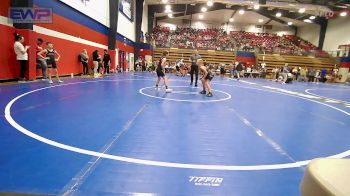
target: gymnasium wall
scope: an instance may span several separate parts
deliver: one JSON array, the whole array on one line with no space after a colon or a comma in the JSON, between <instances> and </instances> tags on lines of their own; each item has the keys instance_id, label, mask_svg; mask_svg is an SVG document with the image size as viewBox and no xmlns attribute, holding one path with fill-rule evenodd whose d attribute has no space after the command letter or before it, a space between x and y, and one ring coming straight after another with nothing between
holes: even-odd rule
<instances>
[{"instance_id":1,"label":"gymnasium wall","mask_svg":"<svg viewBox=\"0 0 350 196\"><path fill-rule=\"evenodd\" d=\"M337 50L339 45L341 45L350 44L350 38L349 34L350 30L350 20L349 16L345 17L340 17L333 19L329 20L325 39L324 46L324 50L329 51L333 51Z\"/></svg>"},{"instance_id":2,"label":"gymnasium wall","mask_svg":"<svg viewBox=\"0 0 350 196\"><path fill-rule=\"evenodd\" d=\"M1 1L0 12L0 30L1 34L0 45L0 79L5 78L17 78L19 75L19 65L16 61L15 55L13 50L13 46L14 42L11 40L14 40L13 34L15 31L15 29L11 23L10 24L7 17L8 13L8 9L10 6L10 0L3 0Z\"/></svg>"},{"instance_id":3,"label":"gymnasium wall","mask_svg":"<svg viewBox=\"0 0 350 196\"><path fill-rule=\"evenodd\" d=\"M143 10L143 15L141 29L144 34L148 32L148 3L147 5L146 1L144 1Z\"/></svg>"},{"instance_id":4,"label":"gymnasium wall","mask_svg":"<svg viewBox=\"0 0 350 196\"><path fill-rule=\"evenodd\" d=\"M301 37L303 39L308 41L313 44L313 45L318 46L319 40L320 26L315 24L310 24L300 27L298 27L298 31L297 36Z\"/></svg>"},{"instance_id":5,"label":"gymnasium wall","mask_svg":"<svg viewBox=\"0 0 350 196\"><path fill-rule=\"evenodd\" d=\"M90 0L86 2L86 4L79 0L58 0L65 3L71 7L88 16L107 27L109 27L109 0ZM120 12L119 11L118 18L118 28L117 32L124 36L133 41L135 41L135 22L128 19L125 15ZM113 11L117 11L119 10L115 10Z\"/></svg>"},{"instance_id":6,"label":"gymnasium wall","mask_svg":"<svg viewBox=\"0 0 350 196\"><path fill-rule=\"evenodd\" d=\"M90 17L104 25L108 27L109 27L109 0L91 0L84 2L86 1L76 0L58 0L66 4L84 14Z\"/></svg>"},{"instance_id":7,"label":"gymnasium wall","mask_svg":"<svg viewBox=\"0 0 350 196\"><path fill-rule=\"evenodd\" d=\"M135 41L135 25L136 25L134 21L129 20L125 15L120 12L119 11L118 18L118 28L117 32L124 36L133 41Z\"/></svg>"},{"instance_id":8,"label":"gymnasium wall","mask_svg":"<svg viewBox=\"0 0 350 196\"><path fill-rule=\"evenodd\" d=\"M87 49L90 56L93 51L97 50L103 55L103 50L108 48L108 27L109 22L106 16L98 18L90 18L95 15L90 11L95 11L96 15L101 12L107 12L106 7L109 0L102 0L90 1L90 3L99 2L99 7L94 10L90 7L83 8L81 12L76 9L78 5L82 4L81 1L55 0L34 0L34 6L39 7L47 7L53 9L53 19L54 23L50 24L38 24L34 25L33 30L21 30L20 33L23 34L26 40L24 44L33 46L29 51L29 57L35 59L35 43L37 38L43 38L45 42L49 41L54 43L54 48L62 55L61 59L58 63L59 69L59 74L64 75L73 73L76 74L81 73L82 67L78 60L78 56L83 49ZM13 50L13 42L14 44L13 33L17 30L9 23L7 18L9 5L10 0L3 0L0 9L0 30L1 34L0 45L1 43L0 51L2 55L0 55L0 80L18 78L19 72L19 65L15 58ZM116 35L116 45L117 49L109 52L116 60L112 60L112 69L118 63L116 51L121 50L126 51L130 53L134 53L134 41L119 33ZM119 14L120 19L119 22L122 25L118 28L125 33L135 35L135 29L125 31L127 25L132 24L124 15ZM33 79L41 72L36 72L34 60L30 64L30 78ZM92 61L88 64L92 67ZM67 2L71 5L66 4Z\"/></svg>"}]
</instances>

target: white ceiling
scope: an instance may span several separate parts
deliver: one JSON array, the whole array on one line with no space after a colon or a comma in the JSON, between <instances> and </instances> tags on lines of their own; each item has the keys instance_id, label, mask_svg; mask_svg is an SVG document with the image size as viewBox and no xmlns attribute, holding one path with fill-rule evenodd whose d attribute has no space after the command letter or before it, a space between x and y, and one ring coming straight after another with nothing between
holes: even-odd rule
<instances>
[{"instance_id":1,"label":"white ceiling","mask_svg":"<svg viewBox=\"0 0 350 196\"><path fill-rule=\"evenodd\" d=\"M192 16L192 20L196 21L200 20L205 21L210 23L214 23L221 24L229 22L229 20L232 16L234 12L234 10L215 10L217 11L212 11L204 13L194 14ZM270 19L259 14L253 11L246 11L245 14L241 15L237 12L234 16L234 23L245 24L249 24L262 25L269 21ZM279 18L287 22L293 22L293 25L298 26L304 26L308 24L310 24L302 21L296 20L291 19L283 17ZM173 18L175 19L168 18L163 21L168 22L170 23L173 21L183 19L191 19L191 15L186 15L188 16L184 16ZM276 21L273 20L268 23L270 25L280 26L284 26L287 24L282 24ZM162 13L157 13L156 16L166 16L166 14ZM199 14L203 14L204 18L203 19L199 19ZM258 19L263 19L263 23L259 23Z\"/></svg>"},{"instance_id":2,"label":"white ceiling","mask_svg":"<svg viewBox=\"0 0 350 196\"><path fill-rule=\"evenodd\" d=\"M280 9L293 10L297 10L300 8L306 8L306 13L312 13L316 11L319 12L327 12L331 10L328 7L319 5L303 3L300 3L296 0L267 0L265 7ZM216 3L221 3L229 5L239 5L248 7L252 7L255 4L257 4L258 0L212 0ZM209 0L167 0L167 4L188 4L201 3L205 3ZM149 5L164 4L161 0L145 0Z\"/></svg>"}]
</instances>

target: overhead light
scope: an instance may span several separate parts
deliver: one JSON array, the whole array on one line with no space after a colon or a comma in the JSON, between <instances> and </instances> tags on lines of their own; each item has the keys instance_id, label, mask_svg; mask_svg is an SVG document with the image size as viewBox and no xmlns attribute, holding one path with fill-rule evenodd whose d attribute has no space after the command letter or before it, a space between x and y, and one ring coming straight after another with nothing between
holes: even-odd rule
<instances>
[{"instance_id":1,"label":"overhead light","mask_svg":"<svg viewBox=\"0 0 350 196\"><path fill-rule=\"evenodd\" d=\"M300 8L298 12L301 13L303 13L307 10L304 8Z\"/></svg>"},{"instance_id":2,"label":"overhead light","mask_svg":"<svg viewBox=\"0 0 350 196\"><path fill-rule=\"evenodd\" d=\"M313 22L309 19L304 19L304 22L308 23L312 23Z\"/></svg>"},{"instance_id":3,"label":"overhead light","mask_svg":"<svg viewBox=\"0 0 350 196\"><path fill-rule=\"evenodd\" d=\"M167 3L169 1L167 0L162 0L162 3Z\"/></svg>"},{"instance_id":4,"label":"overhead light","mask_svg":"<svg viewBox=\"0 0 350 196\"><path fill-rule=\"evenodd\" d=\"M289 26L293 25L293 22L289 22L287 23Z\"/></svg>"},{"instance_id":5,"label":"overhead light","mask_svg":"<svg viewBox=\"0 0 350 196\"><path fill-rule=\"evenodd\" d=\"M166 10L170 10L171 9L171 5L166 5L165 8Z\"/></svg>"},{"instance_id":6,"label":"overhead light","mask_svg":"<svg viewBox=\"0 0 350 196\"><path fill-rule=\"evenodd\" d=\"M173 18L173 14L171 13L169 13L168 16L169 18Z\"/></svg>"},{"instance_id":7,"label":"overhead light","mask_svg":"<svg viewBox=\"0 0 350 196\"><path fill-rule=\"evenodd\" d=\"M208 0L207 5L208 6L213 6L213 1L212 0Z\"/></svg>"},{"instance_id":8,"label":"overhead light","mask_svg":"<svg viewBox=\"0 0 350 196\"><path fill-rule=\"evenodd\" d=\"M259 4L255 4L254 7L255 10L257 10L261 7L260 6Z\"/></svg>"},{"instance_id":9,"label":"overhead light","mask_svg":"<svg viewBox=\"0 0 350 196\"><path fill-rule=\"evenodd\" d=\"M259 19L258 22L261 23L265 21L263 19Z\"/></svg>"},{"instance_id":10,"label":"overhead light","mask_svg":"<svg viewBox=\"0 0 350 196\"><path fill-rule=\"evenodd\" d=\"M200 19L203 19L204 18L203 14L201 14L197 17Z\"/></svg>"},{"instance_id":11,"label":"overhead light","mask_svg":"<svg viewBox=\"0 0 350 196\"><path fill-rule=\"evenodd\" d=\"M230 18L229 21L230 22L234 22L234 18Z\"/></svg>"},{"instance_id":12,"label":"overhead light","mask_svg":"<svg viewBox=\"0 0 350 196\"><path fill-rule=\"evenodd\" d=\"M276 15L276 17L281 17L282 15L282 13L281 12L277 12Z\"/></svg>"},{"instance_id":13,"label":"overhead light","mask_svg":"<svg viewBox=\"0 0 350 196\"><path fill-rule=\"evenodd\" d=\"M239 14L242 15L246 12L242 9L240 11L239 9Z\"/></svg>"},{"instance_id":14,"label":"overhead light","mask_svg":"<svg viewBox=\"0 0 350 196\"><path fill-rule=\"evenodd\" d=\"M317 16L310 16L309 19L314 20L316 17Z\"/></svg>"},{"instance_id":15,"label":"overhead light","mask_svg":"<svg viewBox=\"0 0 350 196\"><path fill-rule=\"evenodd\" d=\"M189 5L194 6L195 6L195 3L192 3Z\"/></svg>"},{"instance_id":16,"label":"overhead light","mask_svg":"<svg viewBox=\"0 0 350 196\"><path fill-rule=\"evenodd\" d=\"M173 11L171 9L167 9L166 8L165 13L171 13Z\"/></svg>"},{"instance_id":17,"label":"overhead light","mask_svg":"<svg viewBox=\"0 0 350 196\"><path fill-rule=\"evenodd\" d=\"M206 12L207 10L207 8L206 7L202 7L201 10L202 12Z\"/></svg>"},{"instance_id":18,"label":"overhead light","mask_svg":"<svg viewBox=\"0 0 350 196\"><path fill-rule=\"evenodd\" d=\"M347 12L345 11L344 11L340 13L340 16L344 17L347 16Z\"/></svg>"}]
</instances>

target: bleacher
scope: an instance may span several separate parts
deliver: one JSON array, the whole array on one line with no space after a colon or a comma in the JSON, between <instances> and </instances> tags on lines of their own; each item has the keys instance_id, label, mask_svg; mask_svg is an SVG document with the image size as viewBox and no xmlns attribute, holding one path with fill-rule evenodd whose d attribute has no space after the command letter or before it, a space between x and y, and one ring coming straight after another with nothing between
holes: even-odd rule
<instances>
[{"instance_id":1,"label":"bleacher","mask_svg":"<svg viewBox=\"0 0 350 196\"><path fill-rule=\"evenodd\" d=\"M274 54L270 54L262 55L264 54L259 54L258 56L257 54L257 59L258 63L262 63L265 62L269 73L273 68L282 66L286 63L288 63L289 67L299 67L319 69L324 69L331 70L336 62L336 60L332 58L319 58L303 56L294 56L284 55Z\"/></svg>"},{"instance_id":2,"label":"bleacher","mask_svg":"<svg viewBox=\"0 0 350 196\"><path fill-rule=\"evenodd\" d=\"M261 63L265 62L266 64L267 73L271 73L272 69L276 67L282 67L287 62L290 68L297 67L309 68L320 69L326 69L329 71L333 68L336 61L334 58L319 58L303 56L294 56L274 54L257 54L257 63ZM235 60L235 56L234 52L221 51L205 50L199 50L199 54L210 64L226 64L225 68L229 73L230 66ZM160 59L161 55L164 50L168 50L169 52L168 60L172 63L181 58L183 58L186 63L190 63L189 60L190 56L195 52L191 49L164 48L163 48L154 48L153 59L157 61Z\"/></svg>"},{"instance_id":3,"label":"bleacher","mask_svg":"<svg viewBox=\"0 0 350 196\"><path fill-rule=\"evenodd\" d=\"M205 59L208 63L223 64L232 64L235 59L235 55L234 52L221 51L207 50L198 50L203 59ZM190 56L194 53L194 50L190 49L162 48L156 48L154 51L153 55L153 59L155 60L159 60L164 50L168 50L169 52L168 61L172 62L176 62L176 60L183 58L185 63L190 63L189 60Z\"/></svg>"},{"instance_id":4,"label":"bleacher","mask_svg":"<svg viewBox=\"0 0 350 196\"><path fill-rule=\"evenodd\" d=\"M286 63L288 63L290 67L308 67L306 68L312 67L316 69L325 69L323 68L329 69L333 68L333 67L336 62L334 58L319 58L303 56L293 56L274 54L268 54L264 55L259 53L257 56L257 62L260 63L265 62L269 68L277 67L281 67ZM222 64L232 64L233 61L235 61L235 56L234 52L221 51L205 50L199 50L199 54L209 63ZM168 58L169 62L174 62L178 59L183 58L185 61L185 63L189 63L189 58L195 51L191 49L164 48L156 48L154 50L153 59L158 60L161 56L161 55L164 50L168 50L170 52Z\"/></svg>"}]
</instances>

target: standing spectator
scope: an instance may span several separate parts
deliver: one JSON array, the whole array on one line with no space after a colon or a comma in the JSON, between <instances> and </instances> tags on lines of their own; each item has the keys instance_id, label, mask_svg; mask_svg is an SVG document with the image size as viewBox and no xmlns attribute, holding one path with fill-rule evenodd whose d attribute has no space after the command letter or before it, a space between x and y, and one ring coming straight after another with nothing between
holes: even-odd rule
<instances>
[{"instance_id":1,"label":"standing spectator","mask_svg":"<svg viewBox=\"0 0 350 196\"><path fill-rule=\"evenodd\" d=\"M99 65L101 61L101 57L98 52L98 50L95 50L92 55L93 57L94 72L94 76L95 78L98 77L98 71Z\"/></svg>"},{"instance_id":2,"label":"standing spectator","mask_svg":"<svg viewBox=\"0 0 350 196\"><path fill-rule=\"evenodd\" d=\"M316 70L315 75L315 79L314 79L316 83L319 83L320 81L320 77L321 71L320 70Z\"/></svg>"},{"instance_id":3,"label":"standing spectator","mask_svg":"<svg viewBox=\"0 0 350 196\"><path fill-rule=\"evenodd\" d=\"M28 57L28 53L27 52L30 47L31 46L23 46L24 38L24 37L16 33L14 33L15 40L14 47L14 51L16 55L16 59L19 61L20 65L20 77L18 82L20 83L25 82L25 73L27 70Z\"/></svg>"},{"instance_id":4,"label":"standing spectator","mask_svg":"<svg viewBox=\"0 0 350 196\"><path fill-rule=\"evenodd\" d=\"M237 80L240 80L240 77L243 70L243 66L242 63L238 62L236 62L236 68L237 76Z\"/></svg>"},{"instance_id":5,"label":"standing spectator","mask_svg":"<svg viewBox=\"0 0 350 196\"><path fill-rule=\"evenodd\" d=\"M39 38L37 39L36 54L36 61L38 65L39 63L41 70L42 68L42 76L43 76L42 80L47 80L46 71L47 66L46 61L46 60L38 56L38 53L42 51L43 49L42 47L43 39Z\"/></svg>"},{"instance_id":6,"label":"standing spectator","mask_svg":"<svg viewBox=\"0 0 350 196\"><path fill-rule=\"evenodd\" d=\"M298 80L299 81L306 81L307 72L306 68L300 68L300 76Z\"/></svg>"},{"instance_id":7,"label":"standing spectator","mask_svg":"<svg viewBox=\"0 0 350 196\"><path fill-rule=\"evenodd\" d=\"M233 77L235 76L237 71L236 70L236 65L234 61L233 62L231 72L231 78L235 78Z\"/></svg>"},{"instance_id":8,"label":"standing spectator","mask_svg":"<svg viewBox=\"0 0 350 196\"><path fill-rule=\"evenodd\" d=\"M326 76L327 74L327 70L326 69L322 69L320 75L320 82L325 83L327 80Z\"/></svg>"},{"instance_id":9,"label":"standing spectator","mask_svg":"<svg viewBox=\"0 0 350 196\"><path fill-rule=\"evenodd\" d=\"M223 64L221 64L220 69L220 74L222 77L225 76L226 71L225 70L225 65Z\"/></svg>"},{"instance_id":10,"label":"standing spectator","mask_svg":"<svg viewBox=\"0 0 350 196\"><path fill-rule=\"evenodd\" d=\"M55 73L58 83L62 83L63 81L59 78L57 66L56 62L58 62L60 58L60 56L58 52L53 48L53 43L49 42L47 42L47 49L43 50L42 51L38 53L38 56L47 60L47 65L49 72L48 70L49 82L51 85L53 82L51 76L52 68L54 69ZM42 56L45 55L46 57ZM57 59L56 57L57 55Z\"/></svg>"},{"instance_id":11,"label":"standing spectator","mask_svg":"<svg viewBox=\"0 0 350 196\"><path fill-rule=\"evenodd\" d=\"M82 62L83 68L83 75L88 75L88 68L89 70L88 65L88 63L89 57L86 49L83 49L82 53L80 55L80 61Z\"/></svg>"},{"instance_id":12,"label":"standing spectator","mask_svg":"<svg viewBox=\"0 0 350 196\"><path fill-rule=\"evenodd\" d=\"M103 64L104 62L104 74L109 74L110 72L110 70L111 58L106 49L104 51Z\"/></svg>"},{"instance_id":13,"label":"standing spectator","mask_svg":"<svg viewBox=\"0 0 350 196\"><path fill-rule=\"evenodd\" d=\"M315 77L315 73L316 74L314 69L313 68L309 68L308 73L308 82L314 82Z\"/></svg>"},{"instance_id":14,"label":"standing spectator","mask_svg":"<svg viewBox=\"0 0 350 196\"><path fill-rule=\"evenodd\" d=\"M145 58L141 58L141 60L142 72L145 72L147 68L146 67L146 63Z\"/></svg>"}]
</instances>

